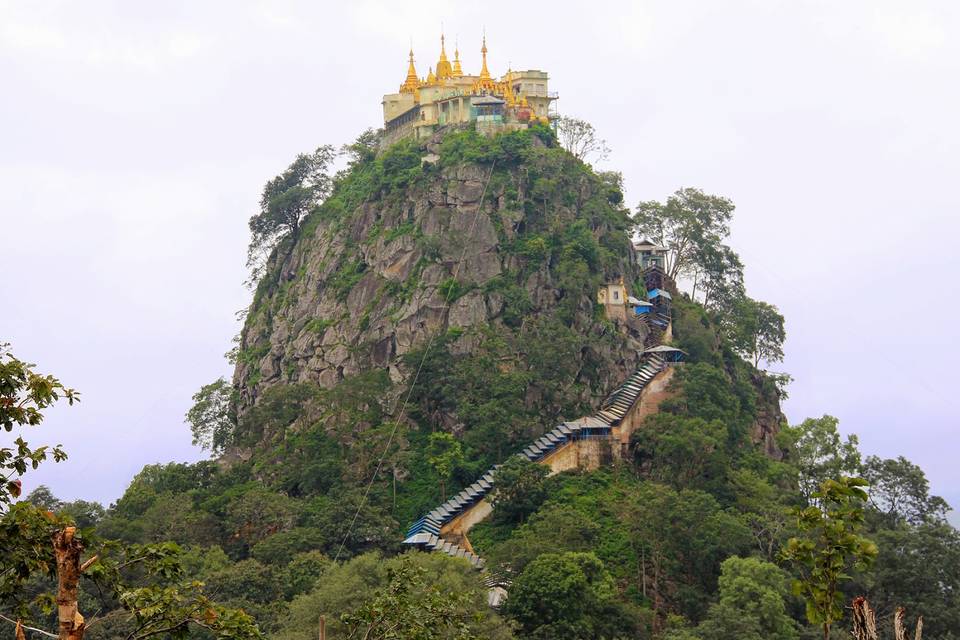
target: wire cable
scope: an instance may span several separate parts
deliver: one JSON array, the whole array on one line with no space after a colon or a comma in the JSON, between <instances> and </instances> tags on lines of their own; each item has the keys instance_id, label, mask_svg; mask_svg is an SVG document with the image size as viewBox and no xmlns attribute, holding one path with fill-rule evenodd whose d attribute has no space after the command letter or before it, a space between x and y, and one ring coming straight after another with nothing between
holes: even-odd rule
<instances>
[{"instance_id":1,"label":"wire cable","mask_svg":"<svg viewBox=\"0 0 960 640\"><path fill-rule=\"evenodd\" d=\"M378 460L375 470L370 479L355 513L339 546L333 562L337 562L354 527L361 511L365 505L372 486L380 472L384 460L391 446L399 425L403 421L407 407L426 360L438 332L434 332L430 336L403 402L398 416L395 421L383 451ZM496 161L494 158L484 185L474 218L466 239L472 237L481 213L487 190L495 168ZM452 274L453 282L457 281L470 242L464 242L463 250ZM445 318L448 313L455 287L449 287L445 297L441 318Z\"/></svg>"}]
</instances>

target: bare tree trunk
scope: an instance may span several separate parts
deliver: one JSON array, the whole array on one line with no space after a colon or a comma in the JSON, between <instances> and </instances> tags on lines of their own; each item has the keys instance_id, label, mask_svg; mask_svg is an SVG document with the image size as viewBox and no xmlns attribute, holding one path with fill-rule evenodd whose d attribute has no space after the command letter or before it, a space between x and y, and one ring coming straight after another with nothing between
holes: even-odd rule
<instances>
[{"instance_id":1,"label":"bare tree trunk","mask_svg":"<svg viewBox=\"0 0 960 640\"><path fill-rule=\"evenodd\" d=\"M82 640L85 632L85 620L78 610L79 581L82 570L80 560L84 545L75 537L76 527L67 527L53 534L53 546L57 563L58 590L56 599L58 606L59 640Z\"/></svg>"},{"instance_id":2,"label":"bare tree trunk","mask_svg":"<svg viewBox=\"0 0 960 640\"><path fill-rule=\"evenodd\" d=\"M875 613L864 597L858 597L852 602L853 618L853 629L852 634L855 640L879 640L876 624ZM894 617L894 640L906 640L906 630L904 624L905 610L901 607L897 607ZM914 640L922 640L922 616L918 618Z\"/></svg>"}]
</instances>

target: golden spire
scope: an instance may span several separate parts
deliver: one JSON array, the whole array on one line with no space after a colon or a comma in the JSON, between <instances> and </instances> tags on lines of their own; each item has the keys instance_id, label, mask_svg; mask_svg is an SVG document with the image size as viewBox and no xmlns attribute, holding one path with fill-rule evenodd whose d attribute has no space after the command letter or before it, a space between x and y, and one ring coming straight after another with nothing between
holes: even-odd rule
<instances>
[{"instance_id":1,"label":"golden spire","mask_svg":"<svg viewBox=\"0 0 960 640\"><path fill-rule=\"evenodd\" d=\"M408 70L405 82L401 85L400 90L401 93L407 93L414 92L418 86L419 82L414 63L414 55L411 47L409 54L409 59Z\"/></svg>"},{"instance_id":2,"label":"golden spire","mask_svg":"<svg viewBox=\"0 0 960 640\"><path fill-rule=\"evenodd\" d=\"M458 45L455 44L455 56L453 66L453 77L462 77L463 73L460 60L459 55Z\"/></svg>"},{"instance_id":3,"label":"golden spire","mask_svg":"<svg viewBox=\"0 0 960 640\"><path fill-rule=\"evenodd\" d=\"M432 65L429 69L428 75L426 81L427 84L430 85L436 84L437 80L433 70Z\"/></svg>"},{"instance_id":4,"label":"golden spire","mask_svg":"<svg viewBox=\"0 0 960 640\"><path fill-rule=\"evenodd\" d=\"M483 37L483 42L481 50L482 56L482 68L480 74L480 79L490 79L490 74L487 67L487 62L486 57L487 51L485 33Z\"/></svg>"},{"instance_id":5,"label":"golden spire","mask_svg":"<svg viewBox=\"0 0 960 640\"><path fill-rule=\"evenodd\" d=\"M441 35L441 51L440 58L437 64L436 71L437 80L442 80L451 77L453 74L453 70L445 52L445 38L442 32Z\"/></svg>"}]
</instances>

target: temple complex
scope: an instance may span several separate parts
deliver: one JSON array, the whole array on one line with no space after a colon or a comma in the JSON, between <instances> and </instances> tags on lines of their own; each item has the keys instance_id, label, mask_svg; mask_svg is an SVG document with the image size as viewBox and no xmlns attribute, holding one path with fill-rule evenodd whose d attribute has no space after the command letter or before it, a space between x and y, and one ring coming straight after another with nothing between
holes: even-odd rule
<instances>
[{"instance_id":1,"label":"temple complex","mask_svg":"<svg viewBox=\"0 0 960 640\"><path fill-rule=\"evenodd\" d=\"M452 124L475 123L479 131L487 133L525 128L535 122L549 123L551 116L550 103L557 99L557 95L548 91L548 74L538 70L515 71L510 69L497 79L488 70L486 39L484 35L481 51L482 63L478 76L464 73L458 48L455 48L453 61L449 61L445 48L445 38L441 34L441 51L435 66L430 66L426 78L418 76L412 49L410 50L407 74L397 93L383 95L384 130L384 144L390 144L406 137L421 139L428 138L437 128Z\"/></svg>"}]
</instances>

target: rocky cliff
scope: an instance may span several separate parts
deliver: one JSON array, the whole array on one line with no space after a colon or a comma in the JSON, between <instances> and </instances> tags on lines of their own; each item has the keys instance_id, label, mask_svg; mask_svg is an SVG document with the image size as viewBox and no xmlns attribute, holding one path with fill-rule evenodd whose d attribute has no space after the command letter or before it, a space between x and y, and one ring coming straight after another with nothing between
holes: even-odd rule
<instances>
[{"instance_id":1,"label":"rocky cliff","mask_svg":"<svg viewBox=\"0 0 960 640\"><path fill-rule=\"evenodd\" d=\"M404 357L438 336L451 358L471 353L483 343L497 343L497 367L527 373L524 404L543 403L545 415L593 404L634 369L644 339L643 327L626 327L606 320L594 301L599 283L620 278L631 284L639 277L628 235L629 220L616 179L598 174L557 146L548 132L525 131L487 139L467 130L440 136L422 146L402 142L376 157L359 158L338 179L332 195L311 214L296 237L277 248L251 307L242 335L234 380L241 417L273 386L307 382L329 389L362 372L386 369L393 384L389 393L399 397L415 367ZM444 407L440 422L457 425L459 407ZM565 380L556 380L558 367L571 375ZM552 359L541 355L551 349L559 350ZM526 347L540 345L535 354Z\"/></svg>"}]
</instances>

